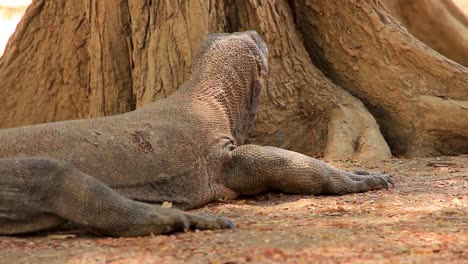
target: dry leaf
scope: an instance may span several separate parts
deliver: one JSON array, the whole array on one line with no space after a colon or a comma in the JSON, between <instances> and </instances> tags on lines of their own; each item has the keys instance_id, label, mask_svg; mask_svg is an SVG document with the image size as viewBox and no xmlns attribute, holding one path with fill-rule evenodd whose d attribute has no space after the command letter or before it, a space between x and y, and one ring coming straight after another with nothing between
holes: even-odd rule
<instances>
[{"instance_id":1,"label":"dry leaf","mask_svg":"<svg viewBox=\"0 0 468 264\"><path fill-rule=\"evenodd\" d=\"M164 202L163 202L161 206L164 208L172 208L172 202L168 202L166 201Z\"/></svg>"}]
</instances>

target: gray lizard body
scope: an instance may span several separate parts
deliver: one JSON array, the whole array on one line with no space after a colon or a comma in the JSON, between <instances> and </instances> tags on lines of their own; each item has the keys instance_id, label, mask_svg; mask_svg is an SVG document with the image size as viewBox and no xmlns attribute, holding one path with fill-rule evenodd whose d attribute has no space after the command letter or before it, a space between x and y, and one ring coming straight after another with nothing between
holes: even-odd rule
<instances>
[{"instance_id":1,"label":"gray lizard body","mask_svg":"<svg viewBox=\"0 0 468 264\"><path fill-rule=\"evenodd\" d=\"M338 170L320 161L301 154L277 148L242 144L254 123L261 89L264 84L267 71L267 47L255 31L239 33L211 35L204 43L194 61L190 79L175 94L135 111L115 116L50 123L10 129L0 130L0 234L12 235L56 228L68 221L101 233L118 236L133 236L166 233L190 228L215 229L233 227L227 218L199 216L171 208L162 208L154 203L171 202L179 209L191 209L222 198L232 199L241 194L256 194L269 190L277 190L289 193L319 194L323 193L342 194L386 188L391 181L387 175L361 173L357 174Z\"/></svg>"}]
</instances>

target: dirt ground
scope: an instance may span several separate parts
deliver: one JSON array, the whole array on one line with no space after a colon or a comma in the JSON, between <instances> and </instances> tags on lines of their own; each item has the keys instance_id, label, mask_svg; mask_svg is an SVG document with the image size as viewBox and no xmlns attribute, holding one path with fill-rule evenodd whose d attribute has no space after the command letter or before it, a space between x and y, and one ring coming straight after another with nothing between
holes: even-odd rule
<instances>
[{"instance_id":1,"label":"dirt ground","mask_svg":"<svg viewBox=\"0 0 468 264\"><path fill-rule=\"evenodd\" d=\"M366 168L370 170L386 172L392 176L396 185L395 189L340 196L313 196L270 194L227 202L219 202L197 210L198 212L224 215L235 221L237 228L233 230L211 231L198 231L171 235L136 238L115 238L95 237L81 234L69 237L63 234L55 234L30 237L0 237L0 263L217 263L390 263L468 263L468 156L405 160L393 159L388 161L372 162L337 161L331 164L344 169Z\"/></svg>"}]
</instances>

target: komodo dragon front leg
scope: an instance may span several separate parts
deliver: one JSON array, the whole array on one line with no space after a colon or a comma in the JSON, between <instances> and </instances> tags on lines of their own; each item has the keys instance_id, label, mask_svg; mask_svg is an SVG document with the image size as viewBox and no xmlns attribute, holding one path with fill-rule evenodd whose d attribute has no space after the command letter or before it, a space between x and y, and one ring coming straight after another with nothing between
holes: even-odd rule
<instances>
[{"instance_id":1,"label":"komodo dragon front leg","mask_svg":"<svg viewBox=\"0 0 468 264\"><path fill-rule=\"evenodd\" d=\"M68 162L47 158L9 158L0 160L0 235L20 234L55 228L65 222L71 222L103 234L118 236L137 236L151 234L161 234L193 228L198 229L216 229L232 227L232 223L224 217L214 218L200 216L176 210L139 202L131 200L119 194L95 178L85 174Z\"/></svg>"},{"instance_id":2,"label":"komodo dragon front leg","mask_svg":"<svg viewBox=\"0 0 468 264\"><path fill-rule=\"evenodd\" d=\"M390 183L393 187L393 182L389 176L381 174L374 174L361 172L353 173L343 171L330 166L323 162L299 153L278 148L253 145L243 145L231 151L231 161L226 164L223 177L224 183L228 188L241 195L251 195L260 193L269 190L276 190L288 193L301 194L343 194L361 192L385 188L388 189Z\"/></svg>"}]
</instances>

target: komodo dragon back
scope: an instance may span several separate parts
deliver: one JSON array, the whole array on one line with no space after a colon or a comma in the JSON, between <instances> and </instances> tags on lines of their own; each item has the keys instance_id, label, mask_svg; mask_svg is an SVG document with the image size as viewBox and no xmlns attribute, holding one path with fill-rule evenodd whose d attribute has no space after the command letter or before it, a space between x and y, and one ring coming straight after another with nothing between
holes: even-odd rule
<instances>
[{"instance_id":1,"label":"komodo dragon back","mask_svg":"<svg viewBox=\"0 0 468 264\"><path fill-rule=\"evenodd\" d=\"M268 191L304 194L343 194L388 188L393 184L390 177L379 173L342 171L316 159L294 152L274 147L243 144L255 121L261 90L266 84L268 48L255 30L246 32L213 34L207 38L194 58L189 79L175 94L134 111L116 116L59 122L0 130L0 235L13 235L56 229L67 223L101 234L116 236L136 236L168 233L192 229L222 229L235 227L228 218L197 215L180 210L195 208L220 199L233 199L240 195L253 195ZM159 204L170 201L176 208L163 208Z\"/></svg>"}]
</instances>

